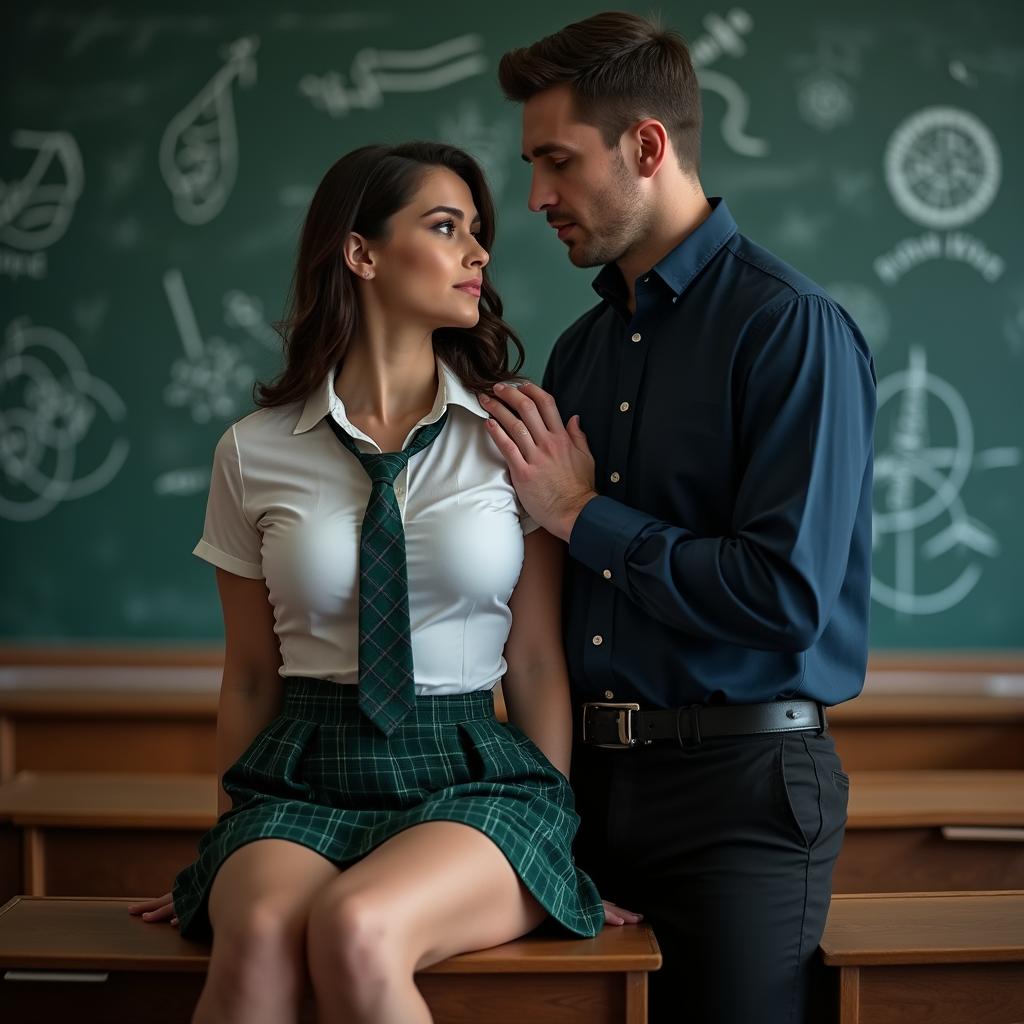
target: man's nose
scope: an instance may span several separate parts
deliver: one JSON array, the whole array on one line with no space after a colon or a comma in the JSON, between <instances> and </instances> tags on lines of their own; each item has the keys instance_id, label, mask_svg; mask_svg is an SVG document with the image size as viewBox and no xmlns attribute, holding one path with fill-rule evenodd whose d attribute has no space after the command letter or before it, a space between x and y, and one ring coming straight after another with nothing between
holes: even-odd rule
<instances>
[{"instance_id":1,"label":"man's nose","mask_svg":"<svg viewBox=\"0 0 1024 1024\"><path fill-rule=\"evenodd\" d=\"M544 177L535 173L532 178L528 201L528 208L534 212L542 212L547 207L558 205L556 192L548 184Z\"/></svg>"}]
</instances>

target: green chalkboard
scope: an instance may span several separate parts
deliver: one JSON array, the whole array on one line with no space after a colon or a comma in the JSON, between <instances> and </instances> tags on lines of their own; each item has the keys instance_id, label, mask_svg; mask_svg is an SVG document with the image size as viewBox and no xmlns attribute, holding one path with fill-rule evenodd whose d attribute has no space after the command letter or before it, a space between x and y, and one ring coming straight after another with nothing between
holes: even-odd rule
<instances>
[{"instance_id":1,"label":"green chalkboard","mask_svg":"<svg viewBox=\"0 0 1024 1024\"><path fill-rule=\"evenodd\" d=\"M524 206L529 172L519 159L519 111L501 98L494 75L499 55L597 9L582 4L414 3L195 6L41 0L7 9L0 44L0 643L195 644L220 636L212 569L189 554L201 528L212 448L226 424L249 411L252 380L274 375L280 352L269 323L281 316L300 220L319 177L340 154L363 143L432 136L463 145L483 161L498 197L500 217L492 267L537 379L556 335L593 300L589 273L574 270L544 224ZM1023 138L1024 6L996 0L971 3L777 0L718 6L662 4L662 15L690 40L706 99L703 179L709 195L725 195L743 231L824 284L858 318L875 351L880 380L872 637L875 648L1024 648L1024 616L1015 587L1024 561L1021 378L1024 359Z\"/></svg>"}]
</instances>

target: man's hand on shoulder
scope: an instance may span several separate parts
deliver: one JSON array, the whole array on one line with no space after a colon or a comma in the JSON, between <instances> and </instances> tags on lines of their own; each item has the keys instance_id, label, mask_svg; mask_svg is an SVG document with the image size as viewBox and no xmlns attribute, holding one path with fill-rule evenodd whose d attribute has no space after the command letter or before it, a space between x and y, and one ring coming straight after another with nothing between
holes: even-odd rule
<instances>
[{"instance_id":1,"label":"man's hand on shoulder","mask_svg":"<svg viewBox=\"0 0 1024 1024\"><path fill-rule=\"evenodd\" d=\"M512 482L527 513L551 534L567 542L580 511L597 493L594 488L594 460L577 415L564 425L553 396L535 384L528 383L519 388L498 383L494 389L494 397L485 394L479 395L482 406L492 417L486 422L496 444L509 466Z\"/></svg>"}]
</instances>

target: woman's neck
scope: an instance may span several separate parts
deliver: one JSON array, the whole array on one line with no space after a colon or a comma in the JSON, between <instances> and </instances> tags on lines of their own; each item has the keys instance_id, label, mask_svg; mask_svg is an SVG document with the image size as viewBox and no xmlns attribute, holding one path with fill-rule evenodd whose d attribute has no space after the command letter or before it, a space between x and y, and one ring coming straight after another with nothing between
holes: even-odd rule
<instances>
[{"instance_id":1,"label":"woman's neck","mask_svg":"<svg viewBox=\"0 0 1024 1024\"><path fill-rule=\"evenodd\" d=\"M437 367L430 333L424 334L422 330L385 332L369 325L352 340L334 384L335 392L345 404L346 413L350 419L385 428L397 426L409 420L415 421L430 411L435 401L438 387Z\"/></svg>"}]
</instances>

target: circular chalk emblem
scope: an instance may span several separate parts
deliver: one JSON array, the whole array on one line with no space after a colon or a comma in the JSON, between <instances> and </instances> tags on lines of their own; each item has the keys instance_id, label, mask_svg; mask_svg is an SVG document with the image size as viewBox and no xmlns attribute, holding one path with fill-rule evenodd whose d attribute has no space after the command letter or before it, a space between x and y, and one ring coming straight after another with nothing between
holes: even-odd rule
<instances>
[{"instance_id":1,"label":"circular chalk emblem","mask_svg":"<svg viewBox=\"0 0 1024 1024\"><path fill-rule=\"evenodd\" d=\"M936 106L924 109L908 118L895 130L886 147L884 165L887 184L898 207L911 219L928 228L949 229L964 225L980 216L995 198L1001 179L1001 160L996 140L988 128L974 115L956 108Z\"/></svg>"}]
</instances>

